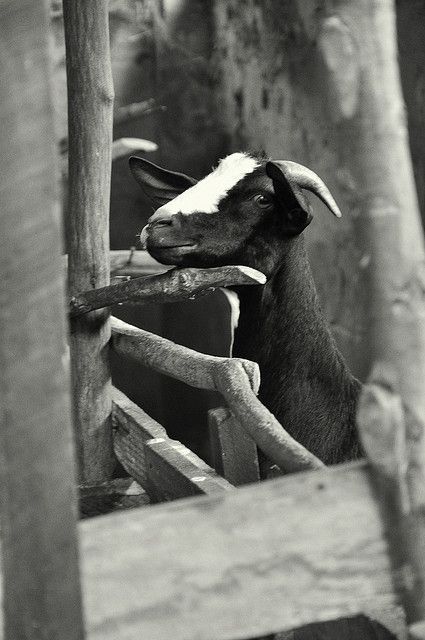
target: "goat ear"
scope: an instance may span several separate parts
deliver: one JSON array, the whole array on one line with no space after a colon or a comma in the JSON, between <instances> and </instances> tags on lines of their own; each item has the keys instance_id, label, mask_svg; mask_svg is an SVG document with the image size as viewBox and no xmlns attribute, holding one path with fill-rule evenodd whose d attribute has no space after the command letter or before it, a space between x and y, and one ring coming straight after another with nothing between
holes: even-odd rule
<instances>
[{"instance_id":1,"label":"goat ear","mask_svg":"<svg viewBox=\"0 0 425 640\"><path fill-rule=\"evenodd\" d=\"M197 183L197 180L180 173L169 171L158 166L144 159L134 156L129 158L130 169L134 177L143 190L151 201L157 208L167 203L183 192Z\"/></svg>"},{"instance_id":2,"label":"goat ear","mask_svg":"<svg viewBox=\"0 0 425 640\"><path fill-rule=\"evenodd\" d=\"M283 212L285 231L288 235L298 235L309 225L312 219L311 209L309 204L301 190L285 173L284 169L275 163L271 162L267 162L266 167L266 173L272 180L274 189L278 203L280 204Z\"/></svg>"}]
</instances>

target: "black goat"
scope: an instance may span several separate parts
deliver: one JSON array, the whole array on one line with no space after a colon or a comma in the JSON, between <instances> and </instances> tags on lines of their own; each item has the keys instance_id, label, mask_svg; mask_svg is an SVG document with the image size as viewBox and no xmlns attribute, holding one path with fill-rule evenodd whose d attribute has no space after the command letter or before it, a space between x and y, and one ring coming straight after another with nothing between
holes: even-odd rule
<instances>
[{"instance_id":1,"label":"black goat","mask_svg":"<svg viewBox=\"0 0 425 640\"><path fill-rule=\"evenodd\" d=\"M241 264L261 270L268 278L267 285L235 288L240 304L240 317L234 340L234 355L259 362L262 379L259 397L291 435L328 465L357 457L360 451L355 425L355 408L361 385L350 373L336 345L321 311L306 252L302 232L312 220L310 207L301 189L307 189L316 194L338 218L341 214L330 193L318 176L308 169L290 161L277 162L237 152L222 160L214 171L199 182L182 174L167 171L143 159L134 157L130 159L131 172L158 209L142 232L141 237L151 255L162 263L182 266L209 267L230 264Z\"/></svg>"}]
</instances>

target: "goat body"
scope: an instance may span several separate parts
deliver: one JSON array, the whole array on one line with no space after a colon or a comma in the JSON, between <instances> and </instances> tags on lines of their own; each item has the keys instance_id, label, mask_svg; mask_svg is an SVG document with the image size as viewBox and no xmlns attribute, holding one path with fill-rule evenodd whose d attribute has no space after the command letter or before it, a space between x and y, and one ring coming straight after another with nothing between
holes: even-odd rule
<instances>
[{"instance_id":1,"label":"goat body","mask_svg":"<svg viewBox=\"0 0 425 640\"><path fill-rule=\"evenodd\" d=\"M215 171L199 182L185 176L164 170L142 159L132 158L130 162L134 176L158 208L141 234L151 254L161 262L186 266L204 267L228 264L243 264L264 272L268 278L266 285L234 288L240 302L240 316L234 339L234 355L259 362L261 375L260 398L291 435L325 463L336 463L357 457L360 452L355 425L355 409L361 385L349 372L332 336L321 311L305 248L302 232L312 219L310 208L300 188L313 191L338 218L339 209L323 182L310 170L288 161L273 162L246 154L233 154L223 160Z\"/></svg>"},{"instance_id":2,"label":"goat body","mask_svg":"<svg viewBox=\"0 0 425 640\"><path fill-rule=\"evenodd\" d=\"M355 409L361 385L349 372L325 321L318 300L302 236L299 236L277 270L264 286L242 287L235 288L240 304L240 315L234 338L233 354L238 357L247 358L258 362L261 373L260 399L293 437L325 463L331 464L358 457L360 452L355 424Z\"/></svg>"}]
</instances>

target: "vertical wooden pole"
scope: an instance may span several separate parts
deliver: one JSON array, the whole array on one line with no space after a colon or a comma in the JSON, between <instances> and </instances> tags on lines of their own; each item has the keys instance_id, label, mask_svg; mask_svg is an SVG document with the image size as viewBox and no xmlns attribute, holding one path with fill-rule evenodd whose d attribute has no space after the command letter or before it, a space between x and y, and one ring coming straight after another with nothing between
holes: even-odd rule
<instances>
[{"instance_id":1,"label":"vertical wooden pole","mask_svg":"<svg viewBox=\"0 0 425 640\"><path fill-rule=\"evenodd\" d=\"M113 88L110 59L108 16L108 2L101 0L63 0L67 63L69 140L69 185L68 208L70 237L69 256L69 288L72 295L109 284L109 216L113 99ZM110 379L108 352L110 329L107 310L101 310L71 321L71 354L74 407L74 424L76 432L80 477L80 482L96 483L110 478L115 463L112 450Z\"/></svg>"},{"instance_id":2,"label":"vertical wooden pole","mask_svg":"<svg viewBox=\"0 0 425 640\"><path fill-rule=\"evenodd\" d=\"M334 119L346 139L352 140L349 155L352 175L363 197L362 226L365 240L363 261L368 267L369 289L369 349L373 368L361 400L358 421L367 452L377 475L389 479L391 509L398 512L397 518L391 513L389 533L398 541L393 546L393 558L400 576L400 588L409 624L425 619L425 289L424 244L407 138L404 105L400 85L395 24L394 0L335 0L328 4L329 14L323 19L318 41L328 75L329 99Z\"/></svg>"},{"instance_id":3,"label":"vertical wooden pole","mask_svg":"<svg viewBox=\"0 0 425 640\"><path fill-rule=\"evenodd\" d=\"M0 449L1 519L5 639L12 640L51 638L74 640L83 638L76 530L73 447L69 395L70 391L61 260L62 234L56 188L54 131L49 81L47 2L0 0L0 186L1 198L0 221Z\"/></svg>"},{"instance_id":4,"label":"vertical wooden pole","mask_svg":"<svg viewBox=\"0 0 425 640\"><path fill-rule=\"evenodd\" d=\"M256 444L227 408L219 407L208 411L210 441L215 470L227 480L235 486L256 482L260 481L260 473L258 456Z\"/></svg>"}]
</instances>

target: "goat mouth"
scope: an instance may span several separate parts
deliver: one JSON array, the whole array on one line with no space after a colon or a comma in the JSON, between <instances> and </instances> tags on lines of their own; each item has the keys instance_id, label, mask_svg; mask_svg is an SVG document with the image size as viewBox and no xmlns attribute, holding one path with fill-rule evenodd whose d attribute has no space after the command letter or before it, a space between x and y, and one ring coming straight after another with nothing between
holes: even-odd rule
<instances>
[{"instance_id":1,"label":"goat mouth","mask_svg":"<svg viewBox=\"0 0 425 640\"><path fill-rule=\"evenodd\" d=\"M197 248L197 243L172 244L168 245L158 244L152 244L148 242L147 250L157 261L169 264L175 264L177 260L178 260L189 254Z\"/></svg>"},{"instance_id":2,"label":"goat mouth","mask_svg":"<svg viewBox=\"0 0 425 640\"><path fill-rule=\"evenodd\" d=\"M197 243L191 243L169 244L159 244L151 245L150 246L148 242L148 249L151 250L160 251L164 250L168 251L169 250L185 252L194 248L197 247Z\"/></svg>"}]
</instances>

